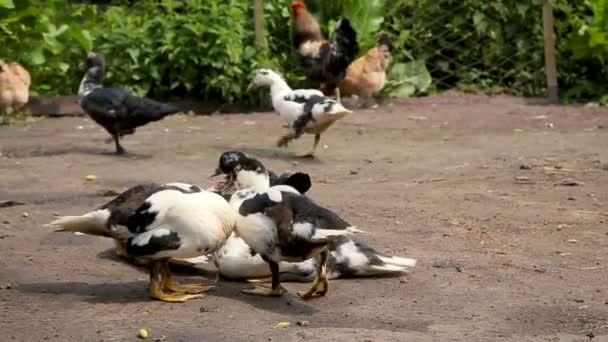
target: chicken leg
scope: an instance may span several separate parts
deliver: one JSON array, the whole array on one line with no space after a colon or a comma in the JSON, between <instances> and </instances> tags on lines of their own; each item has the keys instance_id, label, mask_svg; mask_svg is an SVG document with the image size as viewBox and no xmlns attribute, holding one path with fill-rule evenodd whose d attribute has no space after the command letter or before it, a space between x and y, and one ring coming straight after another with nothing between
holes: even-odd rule
<instances>
[{"instance_id":1,"label":"chicken leg","mask_svg":"<svg viewBox=\"0 0 608 342\"><path fill-rule=\"evenodd\" d=\"M308 152L304 154L298 156L298 157L305 158L314 158L314 154L318 145L320 141L321 134L320 133L316 133L314 137L314 141L312 149Z\"/></svg>"},{"instance_id":2,"label":"chicken leg","mask_svg":"<svg viewBox=\"0 0 608 342\"><path fill-rule=\"evenodd\" d=\"M296 138L296 136L294 132L289 132L281 137L277 142L277 146L280 147L287 147L289 142L294 139Z\"/></svg>"},{"instance_id":3,"label":"chicken leg","mask_svg":"<svg viewBox=\"0 0 608 342\"><path fill-rule=\"evenodd\" d=\"M319 259L319 267L317 277L315 281L311 287L306 291L299 291L298 294L299 297L304 300L308 300L317 297L325 296L329 288L327 277L327 265L328 253L327 248L321 252Z\"/></svg>"},{"instance_id":4,"label":"chicken leg","mask_svg":"<svg viewBox=\"0 0 608 342\"><path fill-rule=\"evenodd\" d=\"M170 293L165 292L163 288L163 278L162 273L163 261L156 261L151 265L150 272L150 278L149 293L150 297L156 299L167 302L184 302L189 299L202 298L201 294Z\"/></svg>"},{"instance_id":5,"label":"chicken leg","mask_svg":"<svg viewBox=\"0 0 608 342\"><path fill-rule=\"evenodd\" d=\"M168 261L163 261L160 272L161 272L162 285L162 289L176 293L187 294L198 294L206 291L212 288L213 286L206 285L202 284L197 284L179 285L171 278Z\"/></svg>"},{"instance_id":6,"label":"chicken leg","mask_svg":"<svg viewBox=\"0 0 608 342\"><path fill-rule=\"evenodd\" d=\"M282 285L280 281L279 265L273 261L268 261L269 266L272 274L271 283L271 288L260 286L256 286L252 289L247 290L243 290L243 292L251 295L266 296L281 296L288 292Z\"/></svg>"}]
</instances>

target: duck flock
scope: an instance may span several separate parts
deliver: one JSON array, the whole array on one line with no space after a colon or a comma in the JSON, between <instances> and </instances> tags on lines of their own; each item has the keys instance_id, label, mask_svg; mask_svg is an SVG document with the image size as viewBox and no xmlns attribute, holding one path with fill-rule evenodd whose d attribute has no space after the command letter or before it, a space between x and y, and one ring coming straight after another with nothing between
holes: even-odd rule
<instances>
[{"instance_id":1,"label":"duck flock","mask_svg":"<svg viewBox=\"0 0 608 342\"><path fill-rule=\"evenodd\" d=\"M306 300L323 296L329 291L328 279L404 274L416 265L416 259L385 255L359 239L366 232L306 195L312 185L311 175L301 172L280 174L267 169L261 161L238 151L226 151L219 156L218 163L209 169L214 184L206 187L178 182L161 184L151 183L135 185L107 203L83 215L58 217L47 225L57 231L76 232L114 239L118 254L136 264L148 265L150 270L149 293L151 298L169 302L180 302L201 297L211 286L202 284L179 285L171 276L170 263L193 266L203 263L213 263L222 277L259 283L243 290L246 294L264 296L280 296L287 293L285 282L313 282L309 289L298 293L299 298ZM180 111L175 106L136 96L124 89L103 87L106 64L103 55L91 51L85 61L86 71L79 88L80 104L85 113L108 132L114 142L117 154L127 153L120 143L121 137L134 133L137 128ZM341 104L338 96L334 99L315 89L291 89L281 75L271 69L258 69L248 88L270 87L272 105L289 131L277 141L277 146L285 146L305 133L314 134L314 146L302 157L313 157L323 131L351 112Z\"/></svg>"},{"instance_id":2,"label":"duck flock","mask_svg":"<svg viewBox=\"0 0 608 342\"><path fill-rule=\"evenodd\" d=\"M163 184L147 183L134 186L107 203L83 215L59 217L47 225L57 231L77 232L112 238L115 242L118 254L137 264L150 264L150 297L164 301L181 302L198 297L210 287L206 285L178 285L172 280L169 268L170 263L195 266L201 263L212 262L222 277L259 282L270 281L271 287L259 286L243 291L251 295L280 296L287 292L281 282L314 282L310 289L298 294L303 300L325 295L328 289L328 279L403 274L416 265L416 259L384 255L362 241L353 239L352 235L365 232L350 224L333 211L318 204L305 194L312 187L311 176L302 172L278 175L265 167L262 162L239 151L227 151L220 155L217 168L211 176L216 179L213 185L205 189L196 185L176 182Z\"/></svg>"}]
</instances>

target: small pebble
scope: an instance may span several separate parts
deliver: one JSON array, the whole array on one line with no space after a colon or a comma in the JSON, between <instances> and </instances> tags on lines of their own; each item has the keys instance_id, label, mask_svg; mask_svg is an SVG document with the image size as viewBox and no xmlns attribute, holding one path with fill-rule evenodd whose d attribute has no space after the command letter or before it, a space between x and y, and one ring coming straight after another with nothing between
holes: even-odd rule
<instances>
[{"instance_id":1,"label":"small pebble","mask_svg":"<svg viewBox=\"0 0 608 342\"><path fill-rule=\"evenodd\" d=\"M308 327L309 325L309 321L304 320L302 321L297 321L296 325L302 327Z\"/></svg>"},{"instance_id":2,"label":"small pebble","mask_svg":"<svg viewBox=\"0 0 608 342\"><path fill-rule=\"evenodd\" d=\"M358 174L358 171L357 170L351 170L348 172L352 175L354 175Z\"/></svg>"},{"instance_id":3,"label":"small pebble","mask_svg":"<svg viewBox=\"0 0 608 342\"><path fill-rule=\"evenodd\" d=\"M98 178L94 175L87 175L85 178L85 180L89 181L93 181L97 179Z\"/></svg>"},{"instance_id":4,"label":"small pebble","mask_svg":"<svg viewBox=\"0 0 608 342\"><path fill-rule=\"evenodd\" d=\"M201 306L199 310L199 312L204 313L208 312L210 311L206 308L202 306Z\"/></svg>"},{"instance_id":5,"label":"small pebble","mask_svg":"<svg viewBox=\"0 0 608 342\"><path fill-rule=\"evenodd\" d=\"M4 220L3 223L4 224L9 224L12 222L8 220Z\"/></svg>"},{"instance_id":6,"label":"small pebble","mask_svg":"<svg viewBox=\"0 0 608 342\"><path fill-rule=\"evenodd\" d=\"M407 279L402 277L402 278L399 279L400 283L407 283Z\"/></svg>"},{"instance_id":7,"label":"small pebble","mask_svg":"<svg viewBox=\"0 0 608 342\"><path fill-rule=\"evenodd\" d=\"M29 217L29 213L25 212L23 214L22 212L22 217L25 218Z\"/></svg>"},{"instance_id":8,"label":"small pebble","mask_svg":"<svg viewBox=\"0 0 608 342\"><path fill-rule=\"evenodd\" d=\"M566 241L569 243L576 243L579 241L575 239L570 239Z\"/></svg>"}]
</instances>

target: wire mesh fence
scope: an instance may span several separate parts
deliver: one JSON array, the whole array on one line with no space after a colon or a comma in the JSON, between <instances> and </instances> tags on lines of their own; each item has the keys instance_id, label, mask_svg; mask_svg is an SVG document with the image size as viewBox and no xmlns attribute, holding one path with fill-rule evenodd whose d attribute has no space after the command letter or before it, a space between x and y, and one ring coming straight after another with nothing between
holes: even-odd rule
<instances>
[{"instance_id":1,"label":"wire mesh fence","mask_svg":"<svg viewBox=\"0 0 608 342\"><path fill-rule=\"evenodd\" d=\"M429 89L420 89L424 91L457 88L465 90L479 90L491 93L508 93L527 96L535 96L544 94L546 87L544 68L544 50L542 16L542 4L525 3L515 4L513 9L506 7L504 2L459 1L453 0L421 1L404 1L403 6L391 17L387 17L388 28L399 37L399 50L395 51L395 62L416 63L424 68L420 73L428 72L431 79Z\"/></svg>"},{"instance_id":2,"label":"wire mesh fence","mask_svg":"<svg viewBox=\"0 0 608 342\"><path fill-rule=\"evenodd\" d=\"M24 36L31 36L29 49L22 48L22 39L13 39L14 58L32 62L34 56L45 55L44 69L35 67L36 78L49 84L37 85L36 91L72 92L58 82L58 69L76 79L81 75L76 65L82 62L82 49L98 49L111 56L112 70L108 80L130 85L142 93L177 96L184 94L207 97L219 97L233 101L251 98L243 89L253 68L270 65L277 68L296 86L303 77L294 54L291 38L290 0L176 1L136 0L70 0L76 5L65 8L64 2L47 0L47 7L55 3L55 11L45 10L46 22L67 22L68 32L48 38L48 32L56 32L58 25L40 26L38 31L19 28ZM326 33L340 16L350 16L366 48L372 46L379 31L386 31L396 40L388 87L397 85L399 91L388 95L407 96L454 88L466 90L533 96L543 95L547 87L544 62L543 7L544 0L499 0L490 2L483 0L343 0L329 4L320 0L305 0ZM254 6L256 2L263 12L259 17L265 20L263 40L255 32ZM32 50L39 53L19 53Z\"/></svg>"}]
</instances>

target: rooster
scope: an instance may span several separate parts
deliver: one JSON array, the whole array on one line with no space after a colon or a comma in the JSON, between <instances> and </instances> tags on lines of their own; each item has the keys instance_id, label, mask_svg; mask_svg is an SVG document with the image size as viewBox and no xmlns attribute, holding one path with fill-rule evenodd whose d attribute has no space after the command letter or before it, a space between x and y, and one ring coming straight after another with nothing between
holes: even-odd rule
<instances>
[{"instance_id":1,"label":"rooster","mask_svg":"<svg viewBox=\"0 0 608 342\"><path fill-rule=\"evenodd\" d=\"M293 43L301 67L308 80L314 87L322 90L324 94L330 96L335 95L339 101L340 95L338 86L345 75L347 68L354 59L358 52L357 34L351 25L349 19L343 18L338 21L330 40L325 39L321 32L319 25L306 8L304 2L296 1L291 4L294 27Z\"/></svg>"},{"instance_id":2,"label":"rooster","mask_svg":"<svg viewBox=\"0 0 608 342\"><path fill-rule=\"evenodd\" d=\"M29 72L22 66L16 63L7 64L2 60L0 60L0 112L3 112L10 108L14 111L20 110L29 100L29 90L31 83L31 78Z\"/></svg>"},{"instance_id":3,"label":"rooster","mask_svg":"<svg viewBox=\"0 0 608 342\"><path fill-rule=\"evenodd\" d=\"M122 136L135 133L136 128L161 119L168 115L178 113L179 109L174 105L162 103L146 98L135 96L125 89L121 88L106 88L102 85L105 74L105 59L100 53L90 52L85 61L87 70L81 82L79 90L80 104L84 112L88 114L95 122L105 128L114 140L116 148L116 154L126 154L125 150L120 144L119 140Z\"/></svg>"}]
</instances>

